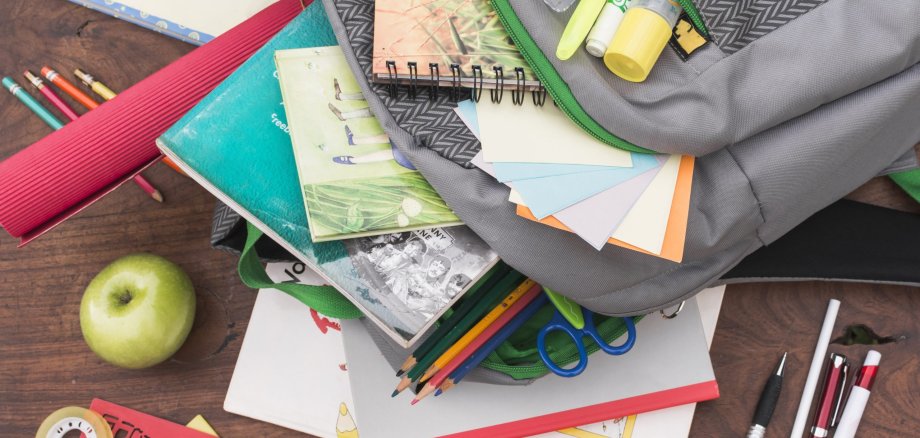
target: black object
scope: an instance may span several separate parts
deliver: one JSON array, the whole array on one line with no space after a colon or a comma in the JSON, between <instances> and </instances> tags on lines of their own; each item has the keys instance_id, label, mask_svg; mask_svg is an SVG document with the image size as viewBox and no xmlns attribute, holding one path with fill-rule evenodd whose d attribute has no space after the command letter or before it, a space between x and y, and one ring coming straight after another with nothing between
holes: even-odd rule
<instances>
[{"instance_id":1,"label":"black object","mask_svg":"<svg viewBox=\"0 0 920 438\"><path fill-rule=\"evenodd\" d=\"M768 378L756 408L751 427L747 435L748 438L759 438L764 436L767 427L772 416L781 392L785 364L787 353L784 354L775 372Z\"/></svg>"}]
</instances>

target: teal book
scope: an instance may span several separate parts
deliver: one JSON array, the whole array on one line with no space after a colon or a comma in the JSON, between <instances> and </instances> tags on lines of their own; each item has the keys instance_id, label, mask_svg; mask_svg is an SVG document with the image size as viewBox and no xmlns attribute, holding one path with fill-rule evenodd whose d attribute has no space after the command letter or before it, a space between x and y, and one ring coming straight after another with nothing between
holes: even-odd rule
<instances>
[{"instance_id":1,"label":"teal book","mask_svg":"<svg viewBox=\"0 0 920 438\"><path fill-rule=\"evenodd\" d=\"M497 255L476 235L464 226L425 230L323 243L312 242L273 54L279 50L337 45L322 4L315 2L309 7L158 140L159 148L196 181L280 244L323 277L353 302L373 321L400 345L411 346L449 306L498 261Z\"/></svg>"}]
</instances>

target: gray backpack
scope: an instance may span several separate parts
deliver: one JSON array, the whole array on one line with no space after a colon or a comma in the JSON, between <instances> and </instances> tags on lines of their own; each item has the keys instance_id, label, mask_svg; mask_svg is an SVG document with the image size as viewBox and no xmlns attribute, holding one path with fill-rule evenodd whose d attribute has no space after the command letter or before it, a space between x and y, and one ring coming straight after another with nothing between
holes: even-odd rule
<instances>
[{"instance_id":1,"label":"gray backpack","mask_svg":"<svg viewBox=\"0 0 920 438\"><path fill-rule=\"evenodd\" d=\"M681 1L694 30L709 41L690 55L667 48L646 82L636 85L609 74L601 61L581 51L564 63L551 55L571 12L559 15L539 0L492 0L492 4L554 100L592 134L619 148L697 155L684 260L679 264L609 245L598 252L573 235L519 218L508 200L508 188L468 164L480 144L453 112L456 97L445 92L392 89L369 81L372 60L374 4L372 0L323 0L334 30L372 108L394 143L418 168L467 225L491 245L510 266L594 311L609 315L638 315L673 306L716 282L746 256L778 239L798 224L878 174L918 166L912 147L920 141L920 30L920 2L913 0L870 1L769 0L759 1L707 0Z\"/></svg>"}]
</instances>

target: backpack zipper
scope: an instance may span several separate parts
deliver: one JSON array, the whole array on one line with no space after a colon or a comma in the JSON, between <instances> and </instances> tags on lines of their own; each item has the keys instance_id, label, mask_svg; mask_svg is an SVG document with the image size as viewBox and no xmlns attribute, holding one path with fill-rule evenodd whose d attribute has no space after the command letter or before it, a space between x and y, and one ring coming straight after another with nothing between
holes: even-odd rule
<instances>
[{"instance_id":1,"label":"backpack zipper","mask_svg":"<svg viewBox=\"0 0 920 438\"><path fill-rule=\"evenodd\" d=\"M574 95L543 52L537 45L518 18L508 0L489 0L492 6L514 43L554 101L566 116L594 138L606 144L621 149L639 153L657 153L648 149L635 145L612 134L587 114L578 102ZM677 0L681 5L696 28L708 38L709 33L698 10L691 0Z\"/></svg>"}]
</instances>

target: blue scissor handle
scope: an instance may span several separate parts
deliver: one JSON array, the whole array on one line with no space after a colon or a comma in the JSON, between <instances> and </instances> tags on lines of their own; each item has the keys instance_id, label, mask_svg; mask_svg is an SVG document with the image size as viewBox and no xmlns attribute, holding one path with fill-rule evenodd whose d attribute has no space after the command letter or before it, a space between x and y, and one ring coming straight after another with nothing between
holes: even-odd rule
<instances>
[{"instance_id":1,"label":"blue scissor handle","mask_svg":"<svg viewBox=\"0 0 920 438\"><path fill-rule=\"evenodd\" d=\"M552 372L563 377L573 377L582 373L587 368L587 353L580 337L582 332L574 329L570 323L556 310L550 322L545 325L538 333L537 344L538 353L545 364ZM546 348L546 337L548 333L555 330L562 331L570 337L576 346L579 354L579 361L574 367L567 369L558 366L550 357Z\"/></svg>"},{"instance_id":2,"label":"blue scissor handle","mask_svg":"<svg viewBox=\"0 0 920 438\"><path fill-rule=\"evenodd\" d=\"M626 317L622 318L627 330L627 338L620 346L614 346L607 344L597 331L593 321L593 312L585 311L585 327L583 331L591 337L605 353L612 355L621 355L631 350L635 343L636 335L635 325L631 317Z\"/></svg>"}]
</instances>

